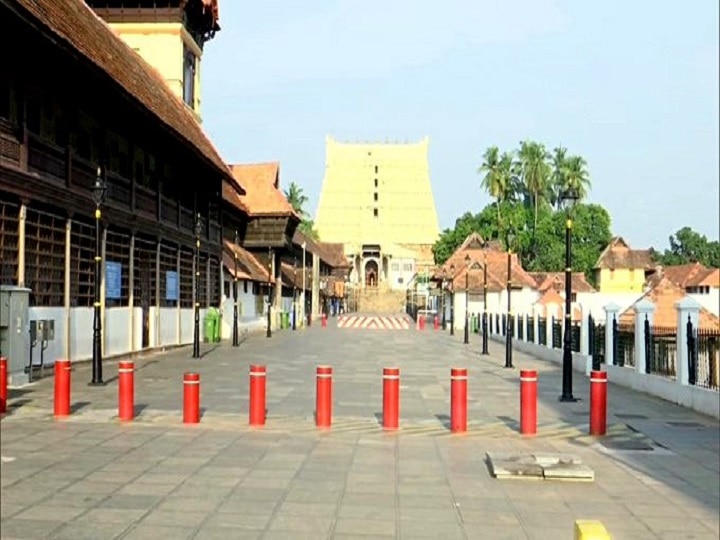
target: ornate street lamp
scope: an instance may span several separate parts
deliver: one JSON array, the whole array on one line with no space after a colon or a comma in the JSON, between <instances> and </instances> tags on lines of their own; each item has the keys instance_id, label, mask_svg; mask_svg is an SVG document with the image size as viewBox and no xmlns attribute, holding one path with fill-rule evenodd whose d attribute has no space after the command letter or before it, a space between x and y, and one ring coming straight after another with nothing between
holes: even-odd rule
<instances>
[{"instance_id":1,"label":"ornate street lamp","mask_svg":"<svg viewBox=\"0 0 720 540\"><path fill-rule=\"evenodd\" d=\"M514 236L512 232L508 232L507 237L507 305L506 328L506 353L505 368L513 368L512 357L512 338L513 332L511 300L511 258Z\"/></svg>"},{"instance_id":2,"label":"ornate street lamp","mask_svg":"<svg viewBox=\"0 0 720 540\"><path fill-rule=\"evenodd\" d=\"M272 293L272 272L273 252L272 248L268 248L268 300L267 321L266 338L272 338L271 319Z\"/></svg>"},{"instance_id":3,"label":"ornate street lamp","mask_svg":"<svg viewBox=\"0 0 720 540\"><path fill-rule=\"evenodd\" d=\"M296 321L297 315L297 300L296 296L297 268L297 258L295 257L293 261L293 302L292 307L293 311L292 316L292 330L296 331L297 327Z\"/></svg>"},{"instance_id":4,"label":"ornate street lamp","mask_svg":"<svg viewBox=\"0 0 720 540\"><path fill-rule=\"evenodd\" d=\"M487 242L485 241L482 246L483 252L483 304L482 327L482 355L489 355L488 346L488 330L487 326L488 322L487 303L487 251L486 253L487 246Z\"/></svg>"},{"instance_id":5,"label":"ornate street lamp","mask_svg":"<svg viewBox=\"0 0 720 540\"><path fill-rule=\"evenodd\" d=\"M466 268L465 269L465 311L464 340L464 344L469 344L469 315L468 311L469 307L469 274L471 258L470 258L469 254L466 254L465 261Z\"/></svg>"},{"instance_id":6,"label":"ornate street lamp","mask_svg":"<svg viewBox=\"0 0 720 540\"><path fill-rule=\"evenodd\" d=\"M95 182L92 189L93 199L96 205L95 214L95 232L94 301L93 305L94 309L92 363L92 378L90 385L97 386L104 385L102 373L102 330L100 288L102 255L101 250L101 206L105 201L107 190L107 186L103 176L103 171L98 165Z\"/></svg>"},{"instance_id":7,"label":"ornate street lamp","mask_svg":"<svg viewBox=\"0 0 720 540\"><path fill-rule=\"evenodd\" d=\"M572 306L571 308L572 294L572 282L571 235L573 210L579 199L579 193L572 187L567 187L561 194L561 200L567 216L565 234L565 316L564 325L563 358L562 394L559 401L566 402L571 402L578 401L573 397L572 388L572 375L571 324Z\"/></svg>"},{"instance_id":8,"label":"ornate street lamp","mask_svg":"<svg viewBox=\"0 0 720 540\"><path fill-rule=\"evenodd\" d=\"M195 254L194 307L194 327L193 350L193 358L200 358L200 295L199 287L200 269L200 238L202 231L201 213L197 213L194 227L195 239Z\"/></svg>"},{"instance_id":9,"label":"ornate street lamp","mask_svg":"<svg viewBox=\"0 0 720 540\"><path fill-rule=\"evenodd\" d=\"M450 303L451 301L450 312L450 336L454 335L454 293L455 295L454 286L455 268L454 264L451 264L450 269L451 279L450 284L451 296Z\"/></svg>"},{"instance_id":10,"label":"ornate street lamp","mask_svg":"<svg viewBox=\"0 0 720 540\"><path fill-rule=\"evenodd\" d=\"M238 231L235 229L233 250L234 256L234 270L233 293L233 346L239 346L238 312L238 260L237 251L239 248L239 238Z\"/></svg>"},{"instance_id":11,"label":"ornate street lamp","mask_svg":"<svg viewBox=\"0 0 720 540\"><path fill-rule=\"evenodd\" d=\"M442 280L441 284L442 292L442 329L445 330L447 329L445 304L446 298L447 276L447 272L444 267L442 270Z\"/></svg>"}]
</instances>

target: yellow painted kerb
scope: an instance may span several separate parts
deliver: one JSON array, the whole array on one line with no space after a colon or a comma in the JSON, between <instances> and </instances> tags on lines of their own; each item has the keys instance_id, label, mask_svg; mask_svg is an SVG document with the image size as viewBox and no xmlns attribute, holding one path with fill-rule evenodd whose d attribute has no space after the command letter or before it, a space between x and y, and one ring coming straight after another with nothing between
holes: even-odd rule
<instances>
[{"instance_id":1,"label":"yellow painted kerb","mask_svg":"<svg viewBox=\"0 0 720 540\"><path fill-rule=\"evenodd\" d=\"M574 536L575 540L611 540L610 536L603 524L599 521L595 520L576 520L575 525L575 534Z\"/></svg>"}]
</instances>

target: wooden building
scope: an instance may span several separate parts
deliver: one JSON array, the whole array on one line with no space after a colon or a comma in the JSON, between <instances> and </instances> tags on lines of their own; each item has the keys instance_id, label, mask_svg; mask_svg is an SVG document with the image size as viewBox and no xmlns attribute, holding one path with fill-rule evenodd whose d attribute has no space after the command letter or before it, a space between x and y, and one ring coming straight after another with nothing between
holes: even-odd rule
<instances>
[{"instance_id":1,"label":"wooden building","mask_svg":"<svg viewBox=\"0 0 720 540\"><path fill-rule=\"evenodd\" d=\"M0 42L5 50L22 49L22 54L9 55L0 77L0 281L30 288L31 318L55 319L56 339L47 357L88 358L91 354L91 328L94 282L94 203L90 192L99 166L107 186L107 200L103 207L103 346L105 355L121 354L154 346L192 342L195 222L199 218L201 228L198 282L202 307L218 304L221 293L221 223L222 181L233 180L230 171L201 129L194 112L175 96L159 75L101 21L85 3L75 0L0 0Z\"/></svg>"}]
</instances>

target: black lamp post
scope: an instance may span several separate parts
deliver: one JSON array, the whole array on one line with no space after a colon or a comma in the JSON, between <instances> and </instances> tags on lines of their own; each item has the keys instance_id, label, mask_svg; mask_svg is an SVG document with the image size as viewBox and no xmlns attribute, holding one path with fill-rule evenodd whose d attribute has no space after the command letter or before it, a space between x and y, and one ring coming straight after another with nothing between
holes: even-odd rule
<instances>
[{"instance_id":1,"label":"black lamp post","mask_svg":"<svg viewBox=\"0 0 720 540\"><path fill-rule=\"evenodd\" d=\"M101 308L100 290L102 257L101 250L101 206L105 201L107 191L107 187L104 179L102 169L98 166L95 182L92 189L93 199L96 205L95 220L94 295L93 347L92 360L92 379L89 385L104 385L102 373L102 331Z\"/></svg>"},{"instance_id":2,"label":"black lamp post","mask_svg":"<svg viewBox=\"0 0 720 540\"><path fill-rule=\"evenodd\" d=\"M488 324L487 315L487 255L486 250L488 244L484 241L483 246L483 303L482 326L482 355L489 355L488 347L487 322Z\"/></svg>"},{"instance_id":3,"label":"black lamp post","mask_svg":"<svg viewBox=\"0 0 720 540\"><path fill-rule=\"evenodd\" d=\"M451 279L450 283L451 291L451 296L450 303L451 301L450 312L450 336L454 335L454 288L455 266L453 265L450 266Z\"/></svg>"},{"instance_id":4,"label":"black lamp post","mask_svg":"<svg viewBox=\"0 0 720 540\"><path fill-rule=\"evenodd\" d=\"M294 258L293 265L293 303L292 310L293 308L292 317L292 329L294 332L297 328L296 322L297 312L296 304L297 306L296 295L297 268L297 258Z\"/></svg>"},{"instance_id":5,"label":"black lamp post","mask_svg":"<svg viewBox=\"0 0 720 540\"><path fill-rule=\"evenodd\" d=\"M238 271L237 266L237 250L239 246L239 237L237 229L234 236L234 247L233 251L234 255L234 270L233 293L233 341L232 346L239 346L238 314L238 280L237 275Z\"/></svg>"},{"instance_id":6,"label":"black lamp post","mask_svg":"<svg viewBox=\"0 0 720 540\"><path fill-rule=\"evenodd\" d=\"M559 401L566 402L573 402L578 400L573 397L572 388L572 367L571 330L572 272L571 247L572 211L579 198L578 191L571 187L567 187L561 194L561 199L567 215L565 234L565 311L564 329L563 350L563 363L562 394Z\"/></svg>"},{"instance_id":7,"label":"black lamp post","mask_svg":"<svg viewBox=\"0 0 720 540\"><path fill-rule=\"evenodd\" d=\"M202 231L201 215L197 213L194 230L195 234L195 280L194 303L194 328L193 351L193 358L200 358L200 293L199 289L200 267L200 238Z\"/></svg>"},{"instance_id":8,"label":"black lamp post","mask_svg":"<svg viewBox=\"0 0 720 540\"><path fill-rule=\"evenodd\" d=\"M268 248L268 304L267 319L267 323L266 338L272 338L271 319L272 293L272 271L273 253L272 248Z\"/></svg>"},{"instance_id":9,"label":"black lamp post","mask_svg":"<svg viewBox=\"0 0 720 540\"><path fill-rule=\"evenodd\" d=\"M512 357L512 337L513 333L511 299L511 258L514 236L512 232L508 232L507 239L507 305L506 328L506 351L505 368L513 368Z\"/></svg>"},{"instance_id":10,"label":"black lamp post","mask_svg":"<svg viewBox=\"0 0 720 540\"><path fill-rule=\"evenodd\" d=\"M442 280L441 284L442 292L442 330L446 330L447 326L445 308L446 286L446 275L447 273L445 268L443 268L442 273Z\"/></svg>"},{"instance_id":11,"label":"black lamp post","mask_svg":"<svg viewBox=\"0 0 720 540\"><path fill-rule=\"evenodd\" d=\"M464 339L464 344L469 344L469 315L468 311L469 307L469 282L470 258L469 254L466 254L465 261L466 268L465 271L465 304Z\"/></svg>"}]
</instances>

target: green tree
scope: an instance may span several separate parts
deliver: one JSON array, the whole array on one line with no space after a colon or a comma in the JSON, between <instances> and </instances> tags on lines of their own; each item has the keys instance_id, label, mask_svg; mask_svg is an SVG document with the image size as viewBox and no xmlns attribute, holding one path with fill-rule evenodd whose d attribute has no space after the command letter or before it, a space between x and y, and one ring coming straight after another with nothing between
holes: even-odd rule
<instances>
[{"instance_id":1,"label":"green tree","mask_svg":"<svg viewBox=\"0 0 720 540\"><path fill-rule=\"evenodd\" d=\"M669 237L669 249L667 249L661 254L655 252L657 262L666 266L680 265L694 262L698 262L706 266L715 268L720 267L720 242L716 240L712 241L689 227L683 227L674 234Z\"/></svg>"},{"instance_id":2,"label":"green tree","mask_svg":"<svg viewBox=\"0 0 720 540\"><path fill-rule=\"evenodd\" d=\"M291 182L286 190L284 190L284 195L294 210L301 218L301 222L298 227L301 232L314 240L318 240L319 236L314 227L314 222L306 211L305 206L309 200L300 186L294 182Z\"/></svg>"},{"instance_id":3,"label":"green tree","mask_svg":"<svg viewBox=\"0 0 720 540\"><path fill-rule=\"evenodd\" d=\"M497 210L497 220L498 224L502 224L502 216L500 210L500 206L502 202L512 199L514 189L512 175L512 155L507 153L500 155L498 147L492 146L487 149L483 156L483 162L478 171L480 173L484 173L481 185L495 201Z\"/></svg>"},{"instance_id":4,"label":"green tree","mask_svg":"<svg viewBox=\"0 0 720 540\"><path fill-rule=\"evenodd\" d=\"M574 188L578 195L580 200L586 199L591 185L586 160L580 156L571 156L566 160L564 176L565 181L564 188Z\"/></svg>"},{"instance_id":5,"label":"green tree","mask_svg":"<svg viewBox=\"0 0 720 540\"><path fill-rule=\"evenodd\" d=\"M533 252L535 249L535 237L537 226L540 203L544 198L547 192L552 171L548 161L550 157L543 144L532 141L523 141L518 152L518 164L522 179L522 183L530 198L530 202L534 210L533 231Z\"/></svg>"},{"instance_id":6,"label":"green tree","mask_svg":"<svg viewBox=\"0 0 720 540\"><path fill-rule=\"evenodd\" d=\"M553 151L552 158L552 173L547 192L547 196L549 204L558 209L560 208L560 194L563 188L566 184L567 154L567 149L561 146L557 146Z\"/></svg>"}]
</instances>

